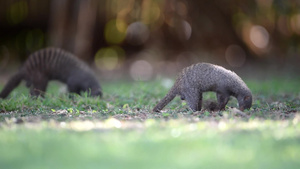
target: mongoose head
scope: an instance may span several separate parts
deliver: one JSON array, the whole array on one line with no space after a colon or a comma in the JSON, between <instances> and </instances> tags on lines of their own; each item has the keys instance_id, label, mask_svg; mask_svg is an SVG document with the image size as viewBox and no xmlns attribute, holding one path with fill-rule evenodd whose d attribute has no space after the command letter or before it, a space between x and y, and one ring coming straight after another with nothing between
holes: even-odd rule
<instances>
[{"instance_id":1,"label":"mongoose head","mask_svg":"<svg viewBox=\"0 0 300 169\"><path fill-rule=\"evenodd\" d=\"M102 97L103 94L100 87L96 88L91 88L91 90L90 95L93 96L98 96Z\"/></svg>"},{"instance_id":2,"label":"mongoose head","mask_svg":"<svg viewBox=\"0 0 300 169\"><path fill-rule=\"evenodd\" d=\"M96 78L95 78L92 76L86 76L83 80L81 86L82 84L82 90L85 91L89 92L89 95L95 97L99 96L102 97L102 90L100 85Z\"/></svg>"},{"instance_id":3,"label":"mongoose head","mask_svg":"<svg viewBox=\"0 0 300 169\"><path fill-rule=\"evenodd\" d=\"M247 93L249 94L243 95L238 96L239 109L242 111L245 109L250 109L250 108L252 105L252 97L251 93Z\"/></svg>"},{"instance_id":4,"label":"mongoose head","mask_svg":"<svg viewBox=\"0 0 300 169\"><path fill-rule=\"evenodd\" d=\"M95 97L99 96L102 97L102 90L98 82L93 80L89 80L86 84L85 89L88 90L88 91L90 95L90 96Z\"/></svg>"}]
</instances>

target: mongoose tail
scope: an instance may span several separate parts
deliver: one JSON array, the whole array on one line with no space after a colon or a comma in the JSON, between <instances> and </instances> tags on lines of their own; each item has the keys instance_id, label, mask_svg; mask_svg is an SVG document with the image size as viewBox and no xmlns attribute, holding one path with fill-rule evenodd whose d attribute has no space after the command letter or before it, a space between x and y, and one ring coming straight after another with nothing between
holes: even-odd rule
<instances>
[{"instance_id":1,"label":"mongoose tail","mask_svg":"<svg viewBox=\"0 0 300 169\"><path fill-rule=\"evenodd\" d=\"M166 105L174 99L178 93L178 89L177 89L176 85L174 85L167 94L153 109L154 112L158 112L163 109Z\"/></svg>"},{"instance_id":2,"label":"mongoose tail","mask_svg":"<svg viewBox=\"0 0 300 169\"><path fill-rule=\"evenodd\" d=\"M5 86L0 94L0 98L4 98L3 99L7 97L13 89L17 87L23 79L24 77L22 73L20 72L19 72L13 76L8 82Z\"/></svg>"}]
</instances>

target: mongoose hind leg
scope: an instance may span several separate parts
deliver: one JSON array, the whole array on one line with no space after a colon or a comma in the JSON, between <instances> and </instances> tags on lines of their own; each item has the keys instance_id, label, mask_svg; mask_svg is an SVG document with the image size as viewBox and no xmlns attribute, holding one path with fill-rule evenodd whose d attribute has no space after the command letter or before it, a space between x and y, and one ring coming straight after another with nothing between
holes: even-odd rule
<instances>
[{"instance_id":1,"label":"mongoose hind leg","mask_svg":"<svg viewBox=\"0 0 300 169\"><path fill-rule=\"evenodd\" d=\"M217 93L218 106L219 110L225 110L225 107L229 100L229 96L227 94L221 93Z\"/></svg>"},{"instance_id":2,"label":"mongoose hind leg","mask_svg":"<svg viewBox=\"0 0 300 169\"><path fill-rule=\"evenodd\" d=\"M200 111L202 106L202 94L198 89L194 88L190 88L186 90L184 90L183 94L184 92L184 98L189 106L193 111Z\"/></svg>"},{"instance_id":3,"label":"mongoose hind leg","mask_svg":"<svg viewBox=\"0 0 300 169\"><path fill-rule=\"evenodd\" d=\"M199 95L198 98L199 96L198 101L198 106L196 107L198 107L197 111L201 111L202 107L202 92L199 92L198 95Z\"/></svg>"}]
</instances>

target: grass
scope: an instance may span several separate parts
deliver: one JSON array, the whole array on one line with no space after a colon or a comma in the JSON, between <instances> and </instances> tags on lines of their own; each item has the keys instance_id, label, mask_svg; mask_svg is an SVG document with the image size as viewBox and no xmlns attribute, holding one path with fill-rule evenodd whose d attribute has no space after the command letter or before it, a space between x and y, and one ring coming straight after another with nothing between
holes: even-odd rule
<instances>
[{"instance_id":1,"label":"grass","mask_svg":"<svg viewBox=\"0 0 300 169\"><path fill-rule=\"evenodd\" d=\"M123 81L102 83L104 95L103 99L95 98L90 98L85 95L71 98L64 94L58 94L62 85L55 83L50 84L48 91L44 99L33 99L28 96L28 90L22 85L12 92L8 99L0 100L0 160L1 168L119 168L272 168L298 168L300 164L300 106L300 79L273 78L268 80L260 81L250 79L246 81L254 96L254 103L251 109L240 114L235 108L237 103L235 99L231 99L226 110L221 112L191 112L180 98L176 98L166 107L162 113L152 113L151 110L154 106L166 93L171 83L167 80L163 80L147 82L129 82ZM215 99L215 95L211 92L204 95L204 99Z\"/></svg>"}]
</instances>

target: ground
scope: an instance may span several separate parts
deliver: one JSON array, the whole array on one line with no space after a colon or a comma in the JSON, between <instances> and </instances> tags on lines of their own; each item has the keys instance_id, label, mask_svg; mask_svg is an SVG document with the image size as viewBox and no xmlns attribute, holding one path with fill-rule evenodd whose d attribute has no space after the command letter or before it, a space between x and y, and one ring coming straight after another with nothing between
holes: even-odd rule
<instances>
[{"instance_id":1,"label":"ground","mask_svg":"<svg viewBox=\"0 0 300 169\"><path fill-rule=\"evenodd\" d=\"M206 110L191 113L186 104L177 97L160 113L150 111L160 99L165 95L172 84L171 79L160 79L148 82L115 81L111 82L101 82L104 93L104 98L90 98L86 95L69 97L61 92L61 84L51 82L45 98L32 99L28 95L28 90L22 85L12 92L8 99L0 100L0 164L5 168L120 168L258 168L298 168L300 155L300 79L277 77L273 77L265 80L245 79L254 96L252 109L242 112L238 111L236 99L232 98L225 111L217 112L210 112ZM215 93L208 93L204 95L204 100L215 99Z\"/></svg>"}]
</instances>

